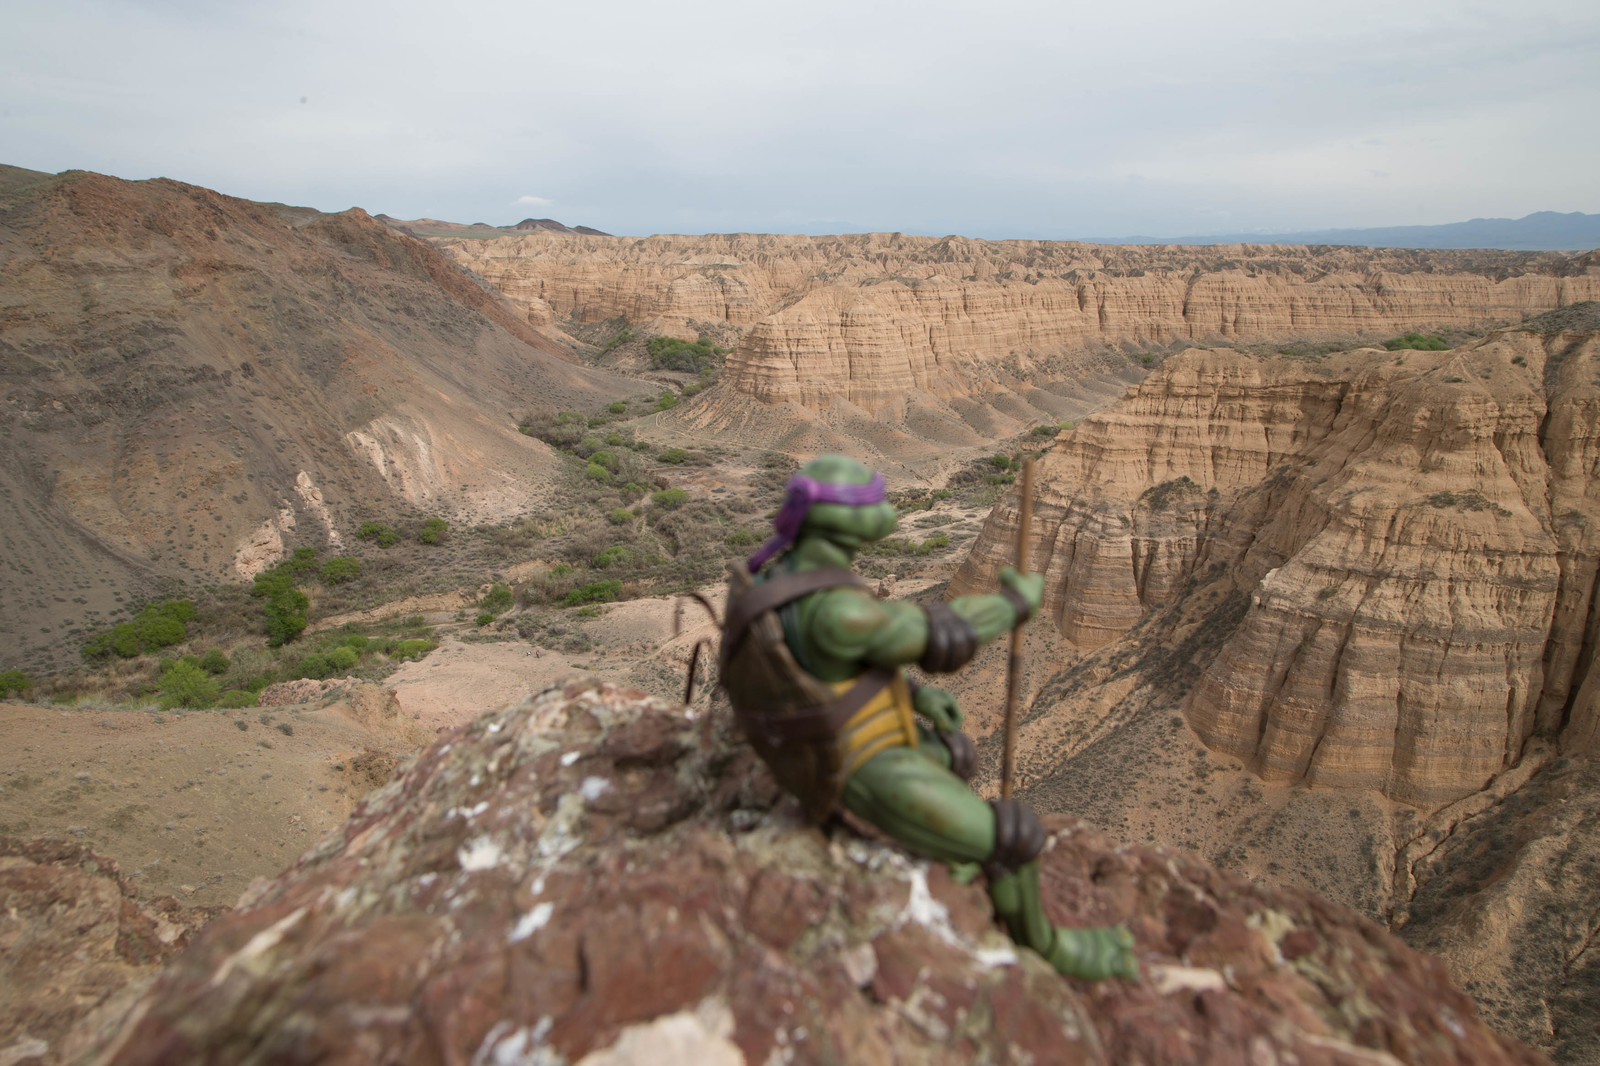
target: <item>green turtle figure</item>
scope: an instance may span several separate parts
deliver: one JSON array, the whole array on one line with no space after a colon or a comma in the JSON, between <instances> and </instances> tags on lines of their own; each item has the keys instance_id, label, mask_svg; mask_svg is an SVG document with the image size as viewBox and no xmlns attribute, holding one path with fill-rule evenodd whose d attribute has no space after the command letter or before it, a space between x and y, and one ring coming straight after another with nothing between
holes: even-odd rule
<instances>
[{"instance_id":1,"label":"green turtle figure","mask_svg":"<svg viewBox=\"0 0 1600 1066\"><path fill-rule=\"evenodd\" d=\"M798 797L811 820L822 822L841 805L918 854L943 862L983 864L995 910L1015 940L1035 950L1060 972L1085 979L1138 976L1131 935L1122 927L1088 929L1054 928L1040 902L1037 858L1046 836L1032 808L1011 800L983 801L965 782L975 769L976 749L961 729L963 714L950 692L909 683L901 667L914 662L929 672L952 672L970 660L979 646L1023 623L1042 603L1043 577L1002 570L1000 594L964 597L931 606L876 599L850 568L855 553L893 531L897 512L886 500L883 476L846 456L829 455L810 462L790 481L785 502L775 519L776 536L742 567L734 567L722 637L721 678L748 738L782 785ZM781 553L765 574L761 567Z\"/></svg>"}]
</instances>

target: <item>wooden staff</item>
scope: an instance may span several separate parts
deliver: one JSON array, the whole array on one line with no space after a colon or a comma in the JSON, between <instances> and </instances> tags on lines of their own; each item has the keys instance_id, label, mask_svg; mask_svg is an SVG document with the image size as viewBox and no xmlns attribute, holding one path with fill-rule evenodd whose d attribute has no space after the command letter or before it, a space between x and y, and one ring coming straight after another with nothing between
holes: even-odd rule
<instances>
[{"instance_id":1,"label":"wooden staff","mask_svg":"<svg viewBox=\"0 0 1600 1066\"><path fill-rule=\"evenodd\" d=\"M1001 797L1006 800L1012 797L1015 753L1016 715L1021 683L1022 626L1018 625L1011 631L1008 666L1004 732L1004 748L1001 785ZM1030 458L1023 462L1019 522L1017 534L1016 568L1019 574L1027 575L1032 513L1034 461Z\"/></svg>"}]
</instances>

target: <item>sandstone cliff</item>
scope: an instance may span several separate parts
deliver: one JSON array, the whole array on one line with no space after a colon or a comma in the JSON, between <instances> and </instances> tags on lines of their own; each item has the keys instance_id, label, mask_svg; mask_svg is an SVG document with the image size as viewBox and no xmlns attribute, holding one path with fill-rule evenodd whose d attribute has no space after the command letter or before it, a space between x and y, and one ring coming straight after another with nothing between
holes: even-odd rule
<instances>
[{"instance_id":1,"label":"sandstone cliff","mask_svg":"<svg viewBox=\"0 0 1600 1066\"><path fill-rule=\"evenodd\" d=\"M691 337L705 323L729 323L747 331L727 364L726 387L768 403L793 401L811 408L840 398L871 412L902 404L909 390L941 398L970 394L1008 358L1077 351L1093 345L1144 346L1215 339L1233 342L1325 337L1386 336L1418 327L1470 329L1519 321L1525 315L1600 297L1600 272L1588 257L1483 251L1449 252L1251 245L1195 248L907 237L896 233L814 237L745 234L634 238L539 236L439 241L449 254L496 286L535 324L567 324L620 318L667 333Z\"/></svg>"},{"instance_id":2,"label":"sandstone cliff","mask_svg":"<svg viewBox=\"0 0 1600 1066\"><path fill-rule=\"evenodd\" d=\"M1184 597L1206 596L1238 616L1184 703L1184 715L1207 746L1250 763L1265 780L1370 788L1407 803L1436 806L1474 791L1518 760L1530 737L1558 738L1570 751L1592 751L1598 711L1590 678L1599 618L1593 596L1597 544L1595 365L1600 335L1511 330L1468 349L1442 353L1361 351L1305 362L1196 350L1171 360L1122 401L1062 437L1040 465L1032 566L1048 575L1046 610L1070 642L1089 650L1123 639L1148 616ZM998 507L950 590L954 595L983 583L1009 556L1016 516L1015 496Z\"/></svg>"},{"instance_id":3,"label":"sandstone cliff","mask_svg":"<svg viewBox=\"0 0 1600 1066\"><path fill-rule=\"evenodd\" d=\"M252 889L236 912L212 924L131 1010L122 1026L97 1025L100 1063L340 1062L621 1064L1150 1062L1487 1063L1540 1061L1536 1054L1487 1030L1435 961L1411 951L1368 922L1307 892L1274 890L1158 849L1123 848L1069 820L1055 819L1043 866L1049 905L1059 921L1127 921L1137 940L1146 980L1090 986L1060 978L996 933L982 888L841 828L828 835L802 826L745 747L729 740L726 714L696 719L641 694L588 682L550 690L448 735L280 878Z\"/></svg>"},{"instance_id":4,"label":"sandstone cliff","mask_svg":"<svg viewBox=\"0 0 1600 1066\"><path fill-rule=\"evenodd\" d=\"M0 433L10 461L0 466L0 534L3 662L16 662L61 630L92 624L171 577L236 580L270 564L293 542L335 546L363 519L422 512L476 522L520 512L543 493L553 458L542 444L517 434L507 412L538 402L586 402L639 391L612 376L585 369L426 243L398 234L356 209L340 215L247 202L167 180L131 182L71 171L45 180L12 174L0 183Z\"/></svg>"}]
</instances>

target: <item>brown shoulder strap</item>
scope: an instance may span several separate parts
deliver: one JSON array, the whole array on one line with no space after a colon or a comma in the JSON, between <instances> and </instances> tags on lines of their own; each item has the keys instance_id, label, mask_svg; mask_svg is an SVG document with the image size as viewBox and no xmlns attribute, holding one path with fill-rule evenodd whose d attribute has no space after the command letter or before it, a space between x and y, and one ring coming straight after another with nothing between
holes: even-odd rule
<instances>
[{"instance_id":1,"label":"brown shoulder strap","mask_svg":"<svg viewBox=\"0 0 1600 1066\"><path fill-rule=\"evenodd\" d=\"M814 592L841 587L867 588L867 583L852 571L843 568L831 567L812 570L778 574L755 586L751 590L729 605L724 623L720 658L724 664L731 658L751 622L767 611L776 609L794 600Z\"/></svg>"}]
</instances>

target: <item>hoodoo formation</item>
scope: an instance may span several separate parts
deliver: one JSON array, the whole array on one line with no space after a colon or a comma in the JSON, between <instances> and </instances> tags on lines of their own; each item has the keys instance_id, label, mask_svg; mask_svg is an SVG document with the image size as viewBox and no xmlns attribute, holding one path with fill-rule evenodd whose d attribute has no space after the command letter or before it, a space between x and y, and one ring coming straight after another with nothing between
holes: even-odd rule
<instances>
[{"instance_id":1,"label":"hoodoo formation","mask_svg":"<svg viewBox=\"0 0 1600 1066\"><path fill-rule=\"evenodd\" d=\"M1033 559L1048 574L1047 607L1066 639L1088 650L1123 639L1151 614L1193 595L1249 597L1236 626L1187 698L1184 713L1207 746L1249 762L1266 779L1375 789L1404 802L1437 805L1473 792L1518 760L1531 737L1544 736L1572 753L1593 753L1600 693L1588 680L1600 619L1594 599L1600 505L1594 482L1600 439L1595 423L1597 334L1529 329L1502 332L1468 349L1441 353L1364 350L1307 361L1255 358L1232 352L1192 350L1170 360L1125 399L1062 437L1041 465ZM1015 499L998 507L951 588L952 595L976 587L1010 555Z\"/></svg>"}]
</instances>

